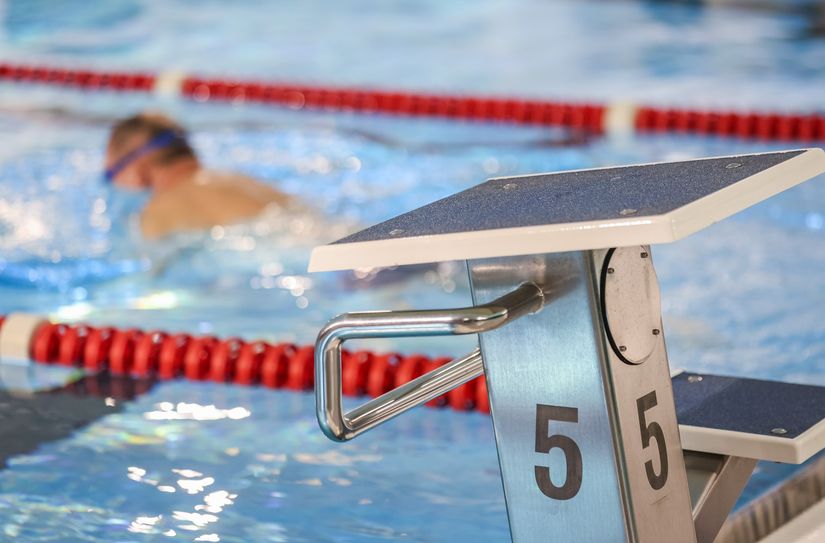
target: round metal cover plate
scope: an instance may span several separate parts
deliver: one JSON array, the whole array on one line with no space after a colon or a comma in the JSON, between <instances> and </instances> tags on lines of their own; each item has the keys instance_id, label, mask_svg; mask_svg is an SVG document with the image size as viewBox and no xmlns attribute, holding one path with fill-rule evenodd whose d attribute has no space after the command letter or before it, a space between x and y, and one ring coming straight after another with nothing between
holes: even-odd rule
<instances>
[{"instance_id":1,"label":"round metal cover plate","mask_svg":"<svg viewBox=\"0 0 825 543\"><path fill-rule=\"evenodd\" d=\"M657 279L648 248L643 246L636 246L613 249L608 252L603 265L602 274L602 310L608 337L612 348L617 356L625 362L632 364L641 364L651 355L657 344L662 327L661 322L660 294Z\"/></svg>"}]
</instances>

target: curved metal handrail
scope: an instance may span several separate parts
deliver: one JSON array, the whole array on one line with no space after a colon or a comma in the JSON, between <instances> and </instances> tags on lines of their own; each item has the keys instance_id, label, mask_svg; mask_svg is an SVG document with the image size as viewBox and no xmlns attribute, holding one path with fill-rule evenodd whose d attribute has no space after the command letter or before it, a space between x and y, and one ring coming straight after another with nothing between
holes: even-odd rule
<instances>
[{"instance_id":1,"label":"curved metal handrail","mask_svg":"<svg viewBox=\"0 0 825 543\"><path fill-rule=\"evenodd\" d=\"M483 374L481 354L478 349L345 413L342 406L341 351L344 341L351 339L469 334L490 331L524 315L540 310L544 304L544 292L535 283L524 283L515 290L487 304L476 307L434 310L356 312L340 315L329 322L320 333L316 342L315 359L316 413L323 432L330 438L337 441L348 440L416 406L431 400L468 381Z\"/></svg>"}]
</instances>

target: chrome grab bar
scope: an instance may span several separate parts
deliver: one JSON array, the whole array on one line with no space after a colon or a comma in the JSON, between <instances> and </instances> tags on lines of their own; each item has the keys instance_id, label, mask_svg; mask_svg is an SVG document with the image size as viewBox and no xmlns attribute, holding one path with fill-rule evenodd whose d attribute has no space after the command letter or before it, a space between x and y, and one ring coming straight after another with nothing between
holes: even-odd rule
<instances>
[{"instance_id":1,"label":"chrome grab bar","mask_svg":"<svg viewBox=\"0 0 825 543\"><path fill-rule=\"evenodd\" d=\"M321 429L331 440L346 441L416 406L431 400L468 381L483 374L482 358L478 349L461 358L452 361L345 413L342 404L341 348L345 340L351 339L470 334L490 331L524 315L538 311L544 306L544 292L535 283L524 283L513 291L485 305L464 308L431 310L354 312L341 315L330 321L321 331L316 342L315 359L316 412Z\"/></svg>"}]
</instances>

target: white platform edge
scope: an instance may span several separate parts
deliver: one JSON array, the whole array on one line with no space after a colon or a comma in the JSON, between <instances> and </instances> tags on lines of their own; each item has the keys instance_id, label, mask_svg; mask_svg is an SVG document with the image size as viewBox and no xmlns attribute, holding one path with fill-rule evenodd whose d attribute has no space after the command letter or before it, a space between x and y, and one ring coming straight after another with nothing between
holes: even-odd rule
<instances>
[{"instance_id":1,"label":"white platform edge","mask_svg":"<svg viewBox=\"0 0 825 543\"><path fill-rule=\"evenodd\" d=\"M478 231L320 246L313 249L308 270L314 272L393 266L448 261L607 248L643 244L667 243L681 239L752 205L825 172L825 151L819 148L811 148L799 155L714 193L666 214L646 217L570 223ZM734 159L738 156L710 157L704 160L723 158Z\"/></svg>"},{"instance_id":2,"label":"white platform edge","mask_svg":"<svg viewBox=\"0 0 825 543\"><path fill-rule=\"evenodd\" d=\"M681 239L727 217L767 199L809 179L813 178L825 172L825 149L813 148L793 158L767 169L683 207L677 209L672 212L674 235L675 239Z\"/></svg>"},{"instance_id":3,"label":"white platform edge","mask_svg":"<svg viewBox=\"0 0 825 543\"><path fill-rule=\"evenodd\" d=\"M825 448L825 420L818 423L799 436L793 439L725 430L713 429L679 424L680 438L683 450L727 455L792 464L801 464ZM671 370L671 379L683 373L684 369L679 368Z\"/></svg>"},{"instance_id":4,"label":"white platform edge","mask_svg":"<svg viewBox=\"0 0 825 543\"><path fill-rule=\"evenodd\" d=\"M796 438L789 438L683 425L679 426L683 450L727 455L792 464L800 464L825 448L825 419L812 427Z\"/></svg>"}]
</instances>

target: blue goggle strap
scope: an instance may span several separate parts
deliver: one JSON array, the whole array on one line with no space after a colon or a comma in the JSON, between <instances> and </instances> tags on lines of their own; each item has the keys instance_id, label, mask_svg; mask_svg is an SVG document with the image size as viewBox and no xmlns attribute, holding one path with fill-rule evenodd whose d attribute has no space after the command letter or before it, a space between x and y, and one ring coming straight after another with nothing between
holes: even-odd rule
<instances>
[{"instance_id":1,"label":"blue goggle strap","mask_svg":"<svg viewBox=\"0 0 825 543\"><path fill-rule=\"evenodd\" d=\"M104 171L104 180L108 183L112 183L115 177L127 167L138 159L155 150L163 148L175 142L184 139L181 135L175 132L169 131L165 131L155 136L142 145L126 154Z\"/></svg>"}]
</instances>

